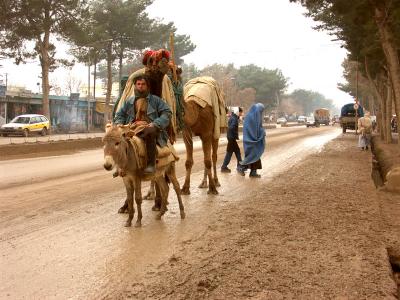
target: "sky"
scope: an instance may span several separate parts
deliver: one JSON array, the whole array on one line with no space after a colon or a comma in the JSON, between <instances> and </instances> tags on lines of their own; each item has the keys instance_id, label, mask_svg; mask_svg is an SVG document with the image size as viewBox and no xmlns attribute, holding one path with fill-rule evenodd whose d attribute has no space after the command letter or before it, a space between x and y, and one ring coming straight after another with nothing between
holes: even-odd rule
<instances>
[{"instance_id":1,"label":"sky","mask_svg":"<svg viewBox=\"0 0 400 300\"><path fill-rule=\"evenodd\" d=\"M233 63L237 67L248 64L253 64L270 69L279 68L289 80L288 93L298 88L308 89L319 92L331 99L338 107L353 101L351 97L337 89L337 83L343 81L341 64L346 56L346 50L340 47L340 43L326 33L316 31L312 28L315 24L312 20L304 16L305 9L297 4L289 3L289 0L248 0L244 1L230 0L156 0L148 9L149 15L154 18L158 18L165 22L173 21L178 29L178 34L189 34L192 41L197 47L193 52L184 57L185 63L194 63L199 68L216 63L224 64ZM1 75L7 70L10 84L24 85L35 92L39 89L36 83L40 81L40 69L36 61L23 66L15 66L9 61L1 61L3 67L0 71ZM65 68L60 68L50 75L50 80L61 82L66 78L68 72ZM87 71L83 66L77 65L70 71L83 81L87 81ZM59 56L65 54L65 47L62 47Z\"/></svg>"}]
</instances>

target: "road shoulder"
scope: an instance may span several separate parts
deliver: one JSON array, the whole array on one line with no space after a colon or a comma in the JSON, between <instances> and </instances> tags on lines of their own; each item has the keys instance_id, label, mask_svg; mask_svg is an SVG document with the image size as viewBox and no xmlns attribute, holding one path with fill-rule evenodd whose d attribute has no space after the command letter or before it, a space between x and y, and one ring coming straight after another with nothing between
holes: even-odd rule
<instances>
[{"instance_id":1,"label":"road shoulder","mask_svg":"<svg viewBox=\"0 0 400 300\"><path fill-rule=\"evenodd\" d=\"M382 218L382 195L377 192L370 177L371 169L371 155L356 148L355 136L346 135L329 142L320 153L312 155L283 174L269 181L263 178L265 187L255 190L249 189L248 194L242 195L240 200L218 208L210 216L209 225L203 233L177 247L176 253L162 264L148 271L144 278L134 278L117 298L188 299L210 298L215 299L234 299L253 298L257 299L310 298L348 298L352 299L369 298L396 298L397 292L387 254L387 225Z\"/></svg>"}]
</instances>

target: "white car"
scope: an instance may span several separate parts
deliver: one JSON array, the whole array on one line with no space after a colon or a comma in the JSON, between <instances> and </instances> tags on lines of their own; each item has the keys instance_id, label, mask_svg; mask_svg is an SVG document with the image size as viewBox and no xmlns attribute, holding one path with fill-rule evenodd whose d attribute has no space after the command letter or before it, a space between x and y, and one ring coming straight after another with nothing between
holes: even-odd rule
<instances>
[{"instance_id":1,"label":"white car","mask_svg":"<svg viewBox=\"0 0 400 300\"><path fill-rule=\"evenodd\" d=\"M313 116L309 116L311 117L307 117L306 120L306 127L310 127L312 126L319 127L318 121L317 123L315 119Z\"/></svg>"},{"instance_id":2,"label":"white car","mask_svg":"<svg viewBox=\"0 0 400 300\"><path fill-rule=\"evenodd\" d=\"M299 116L297 120L298 123L306 123L307 118L304 116Z\"/></svg>"},{"instance_id":3,"label":"white car","mask_svg":"<svg viewBox=\"0 0 400 300\"><path fill-rule=\"evenodd\" d=\"M278 124L283 124L287 123L287 122L286 118L282 117L280 118L278 118L276 122Z\"/></svg>"},{"instance_id":4,"label":"white car","mask_svg":"<svg viewBox=\"0 0 400 300\"><path fill-rule=\"evenodd\" d=\"M9 123L2 125L0 129L1 136L16 135L22 135L28 137L32 133L38 133L42 135L47 135L50 129L50 122L45 116L36 114L26 114L24 115L20 115L16 117Z\"/></svg>"}]
</instances>

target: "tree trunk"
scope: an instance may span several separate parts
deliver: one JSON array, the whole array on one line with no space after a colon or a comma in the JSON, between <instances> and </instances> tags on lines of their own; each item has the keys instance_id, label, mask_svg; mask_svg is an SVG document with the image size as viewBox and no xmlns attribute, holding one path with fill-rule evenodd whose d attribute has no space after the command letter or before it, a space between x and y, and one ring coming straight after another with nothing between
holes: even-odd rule
<instances>
[{"instance_id":1,"label":"tree trunk","mask_svg":"<svg viewBox=\"0 0 400 300\"><path fill-rule=\"evenodd\" d=\"M392 87L390 83L391 82L389 82L386 87L387 90L386 95L386 121L385 119L386 125L386 143L391 144L392 142L391 126L392 108L392 103L393 99L392 94Z\"/></svg>"},{"instance_id":2,"label":"tree trunk","mask_svg":"<svg viewBox=\"0 0 400 300\"><path fill-rule=\"evenodd\" d=\"M384 127L383 125L384 123L382 115L383 115L382 112L381 105L378 105L380 109L379 110L377 116L377 121L379 129L379 135L381 140L383 141L385 140L384 133Z\"/></svg>"},{"instance_id":3,"label":"tree trunk","mask_svg":"<svg viewBox=\"0 0 400 300\"><path fill-rule=\"evenodd\" d=\"M45 32L42 42L39 39L38 43L40 46L40 58L42 73L42 105L43 115L45 115L50 121L49 93L50 88L49 83L49 75L50 61L48 52L49 48L49 39L50 35L49 31Z\"/></svg>"},{"instance_id":4,"label":"tree trunk","mask_svg":"<svg viewBox=\"0 0 400 300\"><path fill-rule=\"evenodd\" d=\"M107 88L105 104L104 115L104 125L106 125L109 121L109 105L111 97L112 87L112 41L110 41L107 47Z\"/></svg>"},{"instance_id":5,"label":"tree trunk","mask_svg":"<svg viewBox=\"0 0 400 300\"><path fill-rule=\"evenodd\" d=\"M389 71L393 86L394 98L395 99L396 115L400 117L400 66L398 53L397 48L394 42L393 35L389 26L387 19L386 12L384 8L375 6L375 18L379 31L382 47L386 58L387 66ZM398 144L400 147L400 142Z\"/></svg>"},{"instance_id":6,"label":"tree trunk","mask_svg":"<svg viewBox=\"0 0 400 300\"><path fill-rule=\"evenodd\" d=\"M382 124L381 123L382 131L382 135L381 137L386 144L387 142L387 118L386 120L387 114L387 108L384 88L383 87L382 78L380 75L378 79L378 85L377 83L378 88L378 92L380 95L381 108Z\"/></svg>"},{"instance_id":7,"label":"tree trunk","mask_svg":"<svg viewBox=\"0 0 400 300\"><path fill-rule=\"evenodd\" d=\"M385 135L386 131L385 130L386 124L385 120L386 114L386 103L382 95L379 84L381 82L379 81L378 84L373 80L369 72L368 64L368 60L366 56L365 58L365 69L367 77L372 88L376 96L376 97L378 104L379 110L378 114L379 116L378 121L377 119L380 132L380 138L385 141Z\"/></svg>"},{"instance_id":8,"label":"tree trunk","mask_svg":"<svg viewBox=\"0 0 400 300\"><path fill-rule=\"evenodd\" d=\"M112 42L111 40L108 44L107 49L107 88L106 101L104 109L104 125L108 124L109 116L109 109L111 97L112 85Z\"/></svg>"},{"instance_id":9,"label":"tree trunk","mask_svg":"<svg viewBox=\"0 0 400 300\"><path fill-rule=\"evenodd\" d=\"M93 93L94 101L96 101L96 84L97 68L97 58L95 54L94 61L94 78L93 89Z\"/></svg>"}]
</instances>

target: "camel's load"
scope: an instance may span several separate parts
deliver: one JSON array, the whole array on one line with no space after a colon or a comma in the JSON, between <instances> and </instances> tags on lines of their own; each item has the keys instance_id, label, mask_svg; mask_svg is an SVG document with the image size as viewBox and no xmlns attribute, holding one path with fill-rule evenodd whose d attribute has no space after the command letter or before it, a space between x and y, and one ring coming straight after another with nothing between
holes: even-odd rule
<instances>
[{"instance_id":1,"label":"camel's load","mask_svg":"<svg viewBox=\"0 0 400 300\"><path fill-rule=\"evenodd\" d=\"M213 138L219 139L221 132L221 128L227 128L227 119L226 115L225 102L223 98L222 93L215 79L207 76L203 76L192 79L187 82L184 87L184 101L194 101L203 108L208 105L213 108L215 123Z\"/></svg>"}]
</instances>

